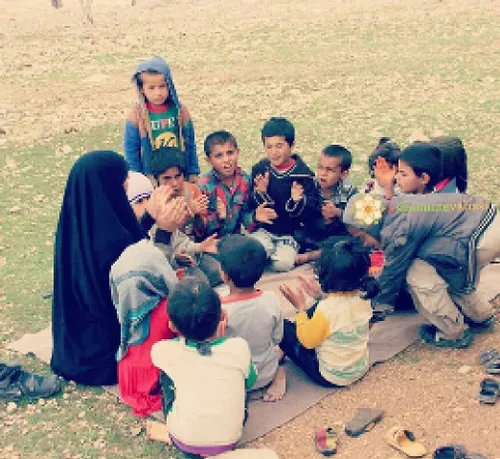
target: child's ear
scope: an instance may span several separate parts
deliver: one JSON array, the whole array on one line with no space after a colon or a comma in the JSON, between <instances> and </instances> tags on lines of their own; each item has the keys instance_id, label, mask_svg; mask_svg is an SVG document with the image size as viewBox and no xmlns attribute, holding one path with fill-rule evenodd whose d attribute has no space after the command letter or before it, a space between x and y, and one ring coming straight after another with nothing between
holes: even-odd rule
<instances>
[{"instance_id":1,"label":"child's ear","mask_svg":"<svg viewBox=\"0 0 500 459\"><path fill-rule=\"evenodd\" d=\"M426 188L430 181L430 177L427 173L423 172L420 178L421 178L422 183Z\"/></svg>"},{"instance_id":2,"label":"child's ear","mask_svg":"<svg viewBox=\"0 0 500 459\"><path fill-rule=\"evenodd\" d=\"M341 176L340 174L342 180L345 180L349 175L349 169L346 170L341 172Z\"/></svg>"},{"instance_id":3,"label":"child's ear","mask_svg":"<svg viewBox=\"0 0 500 459\"><path fill-rule=\"evenodd\" d=\"M212 162L209 156L205 156L205 161L211 166L212 166Z\"/></svg>"},{"instance_id":4,"label":"child's ear","mask_svg":"<svg viewBox=\"0 0 500 459\"><path fill-rule=\"evenodd\" d=\"M219 267L219 271L221 278L221 279L226 285L230 280L230 279L226 272L221 269L223 268Z\"/></svg>"},{"instance_id":5,"label":"child's ear","mask_svg":"<svg viewBox=\"0 0 500 459\"><path fill-rule=\"evenodd\" d=\"M219 338L225 336L227 325L228 319L228 315L226 310L225 309L221 309L221 315L216 334L216 338Z\"/></svg>"}]
</instances>

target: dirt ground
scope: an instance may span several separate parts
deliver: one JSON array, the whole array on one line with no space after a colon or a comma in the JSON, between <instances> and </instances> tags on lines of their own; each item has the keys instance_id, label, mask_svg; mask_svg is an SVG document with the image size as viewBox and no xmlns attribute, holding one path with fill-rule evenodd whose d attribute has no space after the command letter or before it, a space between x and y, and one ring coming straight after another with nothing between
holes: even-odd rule
<instances>
[{"instance_id":1,"label":"dirt ground","mask_svg":"<svg viewBox=\"0 0 500 459\"><path fill-rule=\"evenodd\" d=\"M499 24L500 2L496 0L471 2L467 0L406 0L402 2L382 0L241 1L221 0L137 0L138 6L131 8L128 0L95 0L93 6L95 26L84 24L78 0L65 0L61 10L51 9L49 0L2 0L0 11L0 123L8 134L0 137L0 147L14 143L27 148L37 142L50 142L57 134L87 131L90 127L123 122L132 100L130 77L135 65L152 54L163 55L171 62L178 91L192 112L199 133L198 142L210 131L227 126L229 130L242 126L242 144L250 151L259 149L258 131L262 120L276 112L297 113L303 109L307 116L298 120L299 127L313 120L319 127L310 130L308 136L326 132L333 112L336 122L344 115L342 109L315 114L325 98L329 101L333 90L355 101L370 97L371 91L380 92L397 80L403 86L402 77L391 71L390 81L374 83L373 88L356 79L361 73L371 71L361 65L354 68L356 75L346 74L341 77L334 72L335 64L311 68L308 49L325 50L324 60L330 59L329 36L335 28L346 28L338 47L346 46L343 63L355 60L360 51L352 47L350 33L378 20L399 28L402 40L410 46L413 40L406 35L418 29L418 22L442 20L443 28L457 26L447 8L454 8L455 15L469 19L470 41L479 33L483 20ZM434 349L420 343L388 362L374 367L362 381L350 388L336 392L289 423L277 429L250 445L270 447L285 459L316 458L311 433L318 426L339 426L351 417L359 407L378 407L386 411L383 421L370 432L357 439L342 436L337 457L344 459L404 457L387 446L385 435L390 426L399 425L413 431L430 452L442 445L459 443L492 459L500 459L500 402L495 406L480 405L476 400L480 381L486 376L477 361L479 350L489 347L500 348L499 323L494 330L477 337L472 348L461 351ZM495 35L482 50L492 58L482 60L485 70L477 84L482 93L498 93L498 42ZM491 136L492 145L498 146L498 123L477 113L475 131ZM467 97L457 99L451 82L434 80L426 82L439 94L440 85L449 85L450 97L437 102L449 108L456 102L468 110ZM433 129L418 121L426 116L424 110L408 123L398 126L398 133L408 136L417 128ZM429 102L425 90L411 87L408 96L417 103ZM340 125L336 136L348 135L355 145L365 141ZM469 118L457 111L450 115L461 126L470 125ZM290 57L289 66L280 61L275 68L272 57L277 52ZM369 60L372 29L368 28L363 54ZM388 105L391 112L398 109L388 98L363 107ZM380 133L385 121L370 125L373 139ZM353 123L362 117L355 109L346 116ZM391 66L391 54L388 47L382 59L385 65ZM306 29L318 28L318 34L301 34ZM472 53L450 59L475 59ZM485 139L474 138L475 145L484 147ZM308 75L295 83L295 75ZM438 39L447 41L446 30ZM297 30L282 39L284 32ZM491 157L498 162L498 151Z\"/></svg>"}]
</instances>

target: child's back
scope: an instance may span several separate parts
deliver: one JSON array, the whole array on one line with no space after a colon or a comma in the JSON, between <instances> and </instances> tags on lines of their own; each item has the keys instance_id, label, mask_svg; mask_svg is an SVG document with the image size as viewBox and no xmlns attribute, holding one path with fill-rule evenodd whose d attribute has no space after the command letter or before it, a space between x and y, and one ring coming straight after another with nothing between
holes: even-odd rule
<instances>
[{"instance_id":1,"label":"child's back","mask_svg":"<svg viewBox=\"0 0 500 459\"><path fill-rule=\"evenodd\" d=\"M245 379L248 375L251 361L249 348L246 342L240 338L227 339L222 337L210 343L211 356L200 355L195 345L183 338L159 342L154 345L152 351L153 363L168 374L175 386L175 403L167 419L169 432L180 442L190 446L223 445L234 443L240 438L244 419Z\"/></svg>"},{"instance_id":2,"label":"child's back","mask_svg":"<svg viewBox=\"0 0 500 459\"><path fill-rule=\"evenodd\" d=\"M283 316L279 298L275 293L257 290L252 294L237 296L223 299L222 303L228 315L227 337L237 336L245 339L250 347L252 359L257 369L258 378L252 389L259 389L269 384L274 378L279 362L279 354L276 348L283 336Z\"/></svg>"},{"instance_id":3,"label":"child's back","mask_svg":"<svg viewBox=\"0 0 500 459\"><path fill-rule=\"evenodd\" d=\"M169 295L169 308L170 326L172 331L180 333L182 337L175 340L158 342L152 347L151 355L153 363L166 374L161 380L164 404L174 402L168 406L164 405L169 433L174 443L184 452L206 456L212 456L234 448L241 435L245 411L246 386L252 386L256 378L255 370L251 360L248 344L241 338L224 338L224 332L226 317L221 308L220 300L216 292L206 283L200 283L194 278L187 277L178 283Z\"/></svg>"},{"instance_id":4,"label":"child's back","mask_svg":"<svg viewBox=\"0 0 500 459\"><path fill-rule=\"evenodd\" d=\"M315 348L318 357L320 373L327 379L337 385L345 386L353 382L363 375L368 367L368 352L369 322L372 316L372 310L370 301L359 298L359 292L354 292L352 296L333 293L329 295L318 304L315 314L321 314L329 324L329 334L321 344Z\"/></svg>"},{"instance_id":5,"label":"child's back","mask_svg":"<svg viewBox=\"0 0 500 459\"><path fill-rule=\"evenodd\" d=\"M237 336L245 339L250 347L252 359L256 367L258 378L252 389L258 389L266 386L274 380L278 369L280 353L277 347L283 336L283 314L278 296L272 292L264 292L255 288L255 284L261 279L267 256L264 248L260 242L248 236L240 235L228 235L218 243L219 258L221 266L221 276L223 280L229 287L229 295L221 301L228 315L228 325L227 332L228 336ZM284 393L284 384L278 393L272 390L274 396L281 398Z\"/></svg>"}]
</instances>

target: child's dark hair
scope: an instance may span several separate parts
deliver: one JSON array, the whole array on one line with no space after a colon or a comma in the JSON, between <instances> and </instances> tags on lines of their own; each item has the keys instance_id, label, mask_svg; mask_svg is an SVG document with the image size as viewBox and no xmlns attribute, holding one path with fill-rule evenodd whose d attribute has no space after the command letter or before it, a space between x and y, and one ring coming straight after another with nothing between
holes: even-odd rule
<instances>
[{"instance_id":1,"label":"child's dark hair","mask_svg":"<svg viewBox=\"0 0 500 459\"><path fill-rule=\"evenodd\" d=\"M162 146L157 149L153 150L152 154L148 157L147 164L151 174L157 180L160 174L164 173L169 168L177 167L184 175L186 174L185 157L184 153L178 147L170 147Z\"/></svg>"},{"instance_id":2,"label":"child's dark hair","mask_svg":"<svg viewBox=\"0 0 500 459\"><path fill-rule=\"evenodd\" d=\"M218 244L218 256L222 269L232 281L237 288L251 288L258 282L262 275L266 264L267 257L266 252L262 244L258 241L248 236L237 234L233 234L224 237Z\"/></svg>"},{"instance_id":3,"label":"child's dark hair","mask_svg":"<svg viewBox=\"0 0 500 459\"><path fill-rule=\"evenodd\" d=\"M401 150L398 144L394 142L388 137L381 137L375 149L370 155L368 159L368 167L371 174L373 170L378 156L384 158L390 166L397 166L399 158L401 154Z\"/></svg>"},{"instance_id":4,"label":"child's dark hair","mask_svg":"<svg viewBox=\"0 0 500 459\"><path fill-rule=\"evenodd\" d=\"M290 121L285 118L281 117L271 117L264 125L261 131L261 136L262 142L265 142L265 138L270 137L279 136L284 137L289 146L293 146L295 139L295 129L293 125Z\"/></svg>"},{"instance_id":5,"label":"child's dark hair","mask_svg":"<svg viewBox=\"0 0 500 459\"><path fill-rule=\"evenodd\" d=\"M320 259L316 262L315 271L318 276L321 287L325 293L338 292L349 292L360 290L362 298L367 299L375 297L379 291L378 283L374 278L368 275L368 271L370 267L369 249L363 246L361 242L352 236L339 241L337 238L327 239L322 245L322 249Z\"/></svg>"},{"instance_id":6,"label":"child's dark hair","mask_svg":"<svg viewBox=\"0 0 500 459\"><path fill-rule=\"evenodd\" d=\"M429 182L426 187L427 190L431 190L438 183L441 178L441 154L439 149L435 146L427 142L415 142L403 150L399 159L409 165L417 176L421 177L425 172L429 177Z\"/></svg>"},{"instance_id":7,"label":"child's dark hair","mask_svg":"<svg viewBox=\"0 0 500 459\"><path fill-rule=\"evenodd\" d=\"M236 138L229 132L224 130L219 130L221 131L216 131L212 133L207 136L204 142L204 150L207 157L209 157L211 153L214 146L219 145L223 145L229 143L233 145L235 149L238 149Z\"/></svg>"},{"instance_id":8,"label":"child's dark hair","mask_svg":"<svg viewBox=\"0 0 500 459\"><path fill-rule=\"evenodd\" d=\"M465 193L467 189L468 174L467 167L467 155L462 141L458 137L444 136L431 138L430 143L438 148L441 152L442 168L441 179L451 178L455 179L457 188L461 193Z\"/></svg>"},{"instance_id":9,"label":"child's dark hair","mask_svg":"<svg viewBox=\"0 0 500 459\"><path fill-rule=\"evenodd\" d=\"M350 151L346 148L340 145L333 144L324 148L322 151L323 154L329 157L341 158L340 168L342 172L349 170L352 164L352 155Z\"/></svg>"},{"instance_id":10,"label":"child's dark hair","mask_svg":"<svg viewBox=\"0 0 500 459\"><path fill-rule=\"evenodd\" d=\"M177 329L187 340L196 343L199 352L206 355L210 348L204 345L205 341L214 335L221 319L221 302L219 296L211 286L207 283L201 282L196 277L186 277L175 285L170 294L168 300L168 313L170 321L174 324Z\"/></svg>"}]
</instances>

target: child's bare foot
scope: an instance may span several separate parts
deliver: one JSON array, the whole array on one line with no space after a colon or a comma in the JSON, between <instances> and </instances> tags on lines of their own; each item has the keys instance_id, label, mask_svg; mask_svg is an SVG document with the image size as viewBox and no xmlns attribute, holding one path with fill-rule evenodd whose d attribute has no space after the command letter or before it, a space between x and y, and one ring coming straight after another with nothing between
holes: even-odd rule
<instances>
[{"instance_id":1,"label":"child's bare foot","mask_svg":"<svg viewBox=\"0 0 500 459\"><path fill-rule=\"evenodd\" d=\"M274 402L280 400L284 397L286 390L286 375L284 367L280 365L277 370L273 381L265 393L263 397L263 402Z\"/></svg>"}]
</instances>

